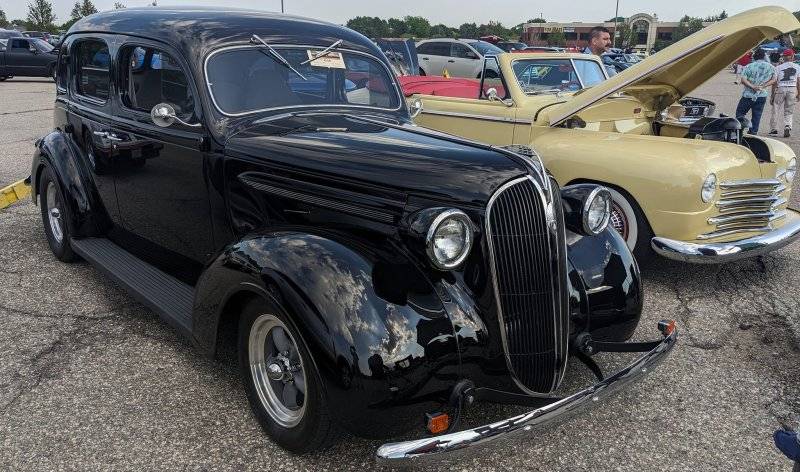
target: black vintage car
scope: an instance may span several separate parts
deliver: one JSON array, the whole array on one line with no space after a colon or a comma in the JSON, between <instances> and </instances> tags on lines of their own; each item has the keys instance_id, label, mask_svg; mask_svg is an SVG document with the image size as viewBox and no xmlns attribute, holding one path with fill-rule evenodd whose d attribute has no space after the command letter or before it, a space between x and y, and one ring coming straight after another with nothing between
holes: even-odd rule
<instances>
[{"instance_id":1,"label":"black vintage car","mask_svg":"<svg viewBox=\"0 0 800 472\"><path fill-rule=\"evenodd\" d=\"M60 261L87 260L192 340L201 352L212 357L229 341L237 348L242 377L256 418L277 443L294 452L307 452L327 445L341 428L364 437L391 437L413 429L425 438L382 446L378 458L396 462L435 456L540 428L600 399L647 372L675 346L675 323L662 321L657 341L628 344L642 310L642 288L637 265L620 236L608 228L609 195L603 187L582 184L559 189L530 148L500 149L414 127L388 60L375 44L352 30L320 21L245 10L144 8L94 14L74 24L60 46L54 131L38 141L32 164L33 196L40 205L47 242ZM459 432L459 414L476 400L517 403L533 407L527 414ZM563 398L555 396L570 358L583 360L600 378L598 383ZM642 352L641 356L621 372L605 377L591 356L600 351Z\"/></svg>"}]
</instances>

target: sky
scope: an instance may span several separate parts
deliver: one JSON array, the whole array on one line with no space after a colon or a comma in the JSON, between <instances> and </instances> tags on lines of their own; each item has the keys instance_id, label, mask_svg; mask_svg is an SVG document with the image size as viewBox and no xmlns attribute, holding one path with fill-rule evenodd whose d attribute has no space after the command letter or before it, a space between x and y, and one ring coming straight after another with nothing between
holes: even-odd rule
<instances>
[{"instance_id":1,"label":"sky","mask_svg":"<svg viewBox=\"0 0 800 472\"><path fill-rule=\"evenodd\" d=\"M607 20L614 16L616 0L574 0L561 2L549 0L492 0L405 0L284 0L285 11L292 14L320 19L340 24L355 16L403 17L407 15L424 16L433 24L441 23L456 27L465 22L486 23L491 20L500 21L508 27L541 15L549 21L567 22L574 21L594 22ZM619 0L619 14L626 17L638 13L656 13L661 21L676 21L685 15L703 17L713 15L724 9L731 15L754 7L779 4L792 11L800 11L800 0L786 0L782 2L765 0L673 0L667 1ZM222 4L219 0L158 0L158 5L199 5L240 7L271 11L280 11L282 0L228 0ZM0 9L4 10L8 19L25 18L27 11L27 0L0 0ZM52 0L59 24L67 20L75 0ZM92 0L99 10L111 9L115 0ZM120 0L128 7L148 5L153 0Z\"/></svg>"}]
</instances>

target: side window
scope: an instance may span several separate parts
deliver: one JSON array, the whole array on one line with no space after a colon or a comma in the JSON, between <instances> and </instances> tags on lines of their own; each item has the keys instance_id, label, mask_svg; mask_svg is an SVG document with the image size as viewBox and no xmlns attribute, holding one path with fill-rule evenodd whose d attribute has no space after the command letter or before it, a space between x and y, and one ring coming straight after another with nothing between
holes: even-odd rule
<instances>
[{"instance_id":1,"label":"side window","mask_svg":"<svg viewBox=\"0 0 800 472\"><path fill-rule=\"evenodd\" d=\"M109 97L110 59L108 48L104 42L99 40L84 40L76 44L74 53L76 88L78 94L104 101Z\"/></svg>"},{"instance_id":2,"label":"side window","mask_svg":"<svg viewBox=\"0 0 800 472\"><path fill-rule=\"evenodd\" d=\"M595 61L579 60L575 60L574 62L578 73L582 80L585 87L590 87L599 83L605 80L605 78L599 65Z\"/></svg>"},{"instance_id":3,"label":"side window","mask_svg":"<svg viewBox=\"0 0 800 472\"><path fill-rule=\"evenodd\" d=\"M482 81L481 95L479 98L484 99L488 99L488 89L494 89L497 93L498 98L505 99L510 97L507 87L505 85L502 77L498 77L497 71L501 71L496 57L489 57L484 60L483 80Z\"/></svg>"},{"instance_id":4,"label":"side window","mask_svg":"<svg viewBox=\"0 0 800 472\"><path fill-rule=\"evenodd\" d=\"M9 49L23 49L27 50L31 47L27 39L16 38L12 38L9 43L10 44Z\"/></svg>"},{"instance_id":5,"label":"side window","mask_svg":"<svg viewBox=\"0 0 800 472\"><path fill-rule=\"evenodd\" d=\"M459 43L452 43L451 56L457 58L474 59L474 54L472 54L470 50L464 45Z\"/></svg>"},{"instance_id":6,"label":"side window","mask_svg":"<svg viewBox=\"0 0 800 472\"><path fill-rule=\"evenodd\" d=\"M182 119L187 120L194 114L194 100L189 86L187 77L177 61L170 55L156 48L137 46L130 46L122 49L120 56L120 60L122 76L121 87L123 102L125 106L131 109L147 113L151 111L154 106L160 103L167 103L173 106L177 115Z\"/></svg>"},{"instance_id":7,"label":"side window","mask_svg":"<svg viewBox=\"0 0 800 472\"><path fill-rule=\"evenodd\" d=\"M438 56L450 56L450 43L436 42L424 43L417 52L424 54Z\"/></svg>"},{"instance_id":8,"label":"side window","mask_svg":"<svg viewBox=\"0 0 800 472\"><path fill-rule=\"evenodd\" d=\"M431 52L433 48L433 43L424 43L417 47L417 53L420 54L431 54Z\"/></svg>"},{"instance_id":9,"label":"side window","mask_svg":"<svg viewBox=\"0 0 800 472\"><path fill-rule=\"evenodd\" d=\"M59 60L57 71L57 85L58 89L62 90L66 90L67 86L67 79L68 71L67 67L69 55L68 54L68 50L66 45L62 45L60 49Z\"/></svg>"}]
</instances>

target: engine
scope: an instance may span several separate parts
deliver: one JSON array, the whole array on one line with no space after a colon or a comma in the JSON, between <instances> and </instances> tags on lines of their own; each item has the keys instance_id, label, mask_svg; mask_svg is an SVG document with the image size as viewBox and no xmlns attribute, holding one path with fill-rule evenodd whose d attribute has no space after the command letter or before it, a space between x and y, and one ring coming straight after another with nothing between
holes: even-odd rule
<instances>
[{"instance_id":1,"label":"engine","mask_svg":"<svg viewBox=\"0 0 800 472\"><path fill-rule=\"evenodd\" d=\"M698 139L722 141L738 144L742 144L742 137L745 129L749 127L749 121L745 118L741 120L731 117L722 116L717 118L707 117L699 119L690 125L688 133L686 137L692 139Z\"/></svg>"}]
</instances>

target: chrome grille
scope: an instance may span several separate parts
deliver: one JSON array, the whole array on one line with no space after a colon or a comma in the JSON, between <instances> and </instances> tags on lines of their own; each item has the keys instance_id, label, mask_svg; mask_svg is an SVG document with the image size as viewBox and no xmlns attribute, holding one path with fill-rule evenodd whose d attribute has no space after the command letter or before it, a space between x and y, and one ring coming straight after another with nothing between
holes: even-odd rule
<instances>
[{"instance_id":1,"label":"chrome grille","mask_svg":"<svg viewBox=\"0 0 800 472\"><path fill-rule=\"evenodd\" d=\"M507 363L518 386L528 393L549 393L557 387L563 375L566 364L569 332L566 291L566 255L560 199L556 190L553 204L547 205L541 188L528 176L507 183L492 196L487 211L487 233L500 326Z\"/></svg>"},{"instance_id":2,"label":"chrome grille","mask_svg":"<svg viewBox=\"0 0 800 472\"><path fill-rule=\"evenodd\" d=\"M756 179L752 180L727 181L720 184L720 198L716 205L719 215L708 219L708 223L715 226L714 231L699 235L697 239L708 239L737 233L758 232L773 230L772 223L786 217L787 187L776 179Z\"/></svg>"}]
</instances>

